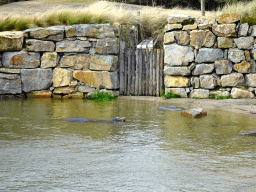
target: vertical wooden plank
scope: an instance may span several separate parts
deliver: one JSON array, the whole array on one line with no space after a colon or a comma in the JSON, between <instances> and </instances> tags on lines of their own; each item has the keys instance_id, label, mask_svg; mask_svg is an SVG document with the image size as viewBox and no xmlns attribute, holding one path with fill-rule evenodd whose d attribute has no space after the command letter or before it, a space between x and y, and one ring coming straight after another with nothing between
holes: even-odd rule
<instances>
[{"instance_id":1,"label":"vertical wooden plank","mask_svg":"<svg viewBox=\"0 0 256 192\"><path fill-rule=\"evenodd\" d=\"M153 91L152 96L155 96L156 94L156 67L157 57L157 53L155 50L153 53Z\"/></svg>"},{"instance_id":2,"label":"vertical wooden plank","mask_svg":"<svg viewBox=\"0 0 256 192\"><path fill-rule=\"evenodd\" d=\"M136 63L135 67L136 65L135 72L136 76L135 81L135 96L138 96L139 94L139 50L137 49L135 53L135 59Z\"/></svg>"},{"instance_id":3,"label":"vertical wooden plank","mask_svg":"<svg viewBox=\"0 0 256 192\"><path fill-rule=\"evenodd\" d=\"M132 64L131 62L132 68L132 75L131 90L131 95L135 95L135 85L136 75L135 71L136 67L136 62L135 53L136 49L134 47L132 50L132 56L131 54L132 61L131 59Z\"/></svg>"},{"instance_id":4,"label":"vertical wooden plank","mask_svg":"<svg viewBox=\"0 0 256 192\"><path fill-rule=\"evenodd\" d=\"M139 49L138 55L139 57L138 58L139 72L139 88L138 95L142 95L142 69L143 65L142 67L143 60L142 62L143 58L142 53L142 49Z\"/></svg>"},{"instance_id":5,"label":"vertical wooden plank","mask_svg":"<svg viewBox=\"0 0 256 192\"><path fill-rule=\"evenodd\" d=\"M132 78L131 73L131 49L127 49L127 95L130 95L131 85L131 76Z\"/></svg>"},{"instance_id":6,"label":"vertical wooden plank","mask_svg":"<svg viewBox=\"0 0 256 192\"><path fill-rule=\"evenodd\" d=\"M159 97L160 95L160 56L161 52L160 49L156 49L158 50L154 50L157 52L157 56L156 69L156 96Z\"/></svg>"},{"instance_id":7,"label":"vertical wooden plank","mask_svg":"<svg viewBox=\"0 0 256 192\"><path fill-rule=\"evenodd\" d=\"M148 73L149 75L148 70L148 64L149 62L148 57L149 53L149 49L146 49L145 52L145 91L144 95L147 96L149 95L148 88L149 87L148 82Z\"/></svg>"},{"instance_id":8,"label":"vertical wooden plank","mask_svg":"<svg viewBox=\"0 0 256 192\"><path fill-rule=\"evenodd\" d=\"M143 69L142 67L142 95L146 96L144 95L146 95L146 51L147 50L143 49L142 65Z\"/></svg>"},{"instance_id":9,"label":"vertical wooden plank","mask_svg":"<svg viewBox=\"0 0 256 192\"><path fill-rule=\"evenodd\" d=\"M127 47L125 50L124 63L124 95L127 95L127 83L128 75L127 77L128 65L128 64L127 49L128 51Z\"/></svg>"},{"instance_id":10,"label":"vertical wooden plank","mask_svg":"<svg viewBox=\"0 0 256 192\"><path fill-rule=\"evenodd\" d=\"M149 84L149 95L152 96L153 92L153 51L152 49L149 56L150 58L150 68L149 66L150 70L148 71L150 71Z\"/></svg>"},{"instance_id":11,"label":"vertical wooden plank","mask_svg":"<svg viewBox=\"0 0 256 192\"><path fill-rule=\"evenodd\" d=\"M163 88L164 90L164 51L165 50L161 49L160 56L160 66L159 64L160 68L160 94Z\"/></svg>"},{"instance_id":12,"label":"vertical wooden plank","mask_svg":"<svg viewBox=\"0 0 256 192\"><path fill-rule=\"evenodd\" d=\"M120 80L119 84L120 88L119 89L120 95L124 95L124 87L125 89L124 84L124 57L125 43L124 41L120 41L120 49L119 64L119 82Z\"/></svg>"}]
</instances>

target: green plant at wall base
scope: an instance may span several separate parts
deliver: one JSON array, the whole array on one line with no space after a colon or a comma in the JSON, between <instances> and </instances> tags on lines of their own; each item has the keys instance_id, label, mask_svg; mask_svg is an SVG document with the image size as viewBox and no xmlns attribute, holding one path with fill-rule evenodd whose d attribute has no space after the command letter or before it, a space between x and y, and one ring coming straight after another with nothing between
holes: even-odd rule
<instances>
[{"instance_id":1,"label":"green plant at wall base","mask_svg":"<svg viewBox=\"0 0 256 192\"><path fill-rule=\"evenodd\" d=\"M230 93L228 96L217 96L216 94L210 93L209 97L207 98L210 99L214 99L219 100L226 99L230 99L231 97Z\"/></svg>"},{"instance_id":2,"label":"green plant at wall base","mask_svg":"<svg viewBox=\"0 0 256 192\"><path fill-rule=\"evenodd\" d=\"M107 93L96 91L98 92L96 92L89 98L90 100L101 101L110 101L115 99L117 97L114 97L111 95Z\"/></svg>"},{"instance_id":3,"label":"green plant at wall base","mask_svg":"<svg viewBox=\"0 0 256 192\"><path fill-rule=\"evenodd\" d=\"M166 99L176 98L180 98L182 97L178 94L173 94L171 91L167 93L162 96L162 97Z\"/></svg>"}]
</instances>

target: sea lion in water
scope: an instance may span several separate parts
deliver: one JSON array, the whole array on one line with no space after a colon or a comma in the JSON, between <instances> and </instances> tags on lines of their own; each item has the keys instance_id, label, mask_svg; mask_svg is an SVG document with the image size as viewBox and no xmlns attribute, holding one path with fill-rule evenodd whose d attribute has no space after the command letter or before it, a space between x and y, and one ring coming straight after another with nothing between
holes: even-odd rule
<instances>
[{"instance_id":1,"label":"sea lion in water","mask_svg":"<svg viewBox=\"0 0 256 192\"><path fill-rule=\"evenodd\" d=\"M96 120L84 118L67 118L63 119L63 120L75 122L85 123L89 122L93 122L106 123L112 123L123 122L127 119L124 117L116 117L116 118L109 120Z\"/></svg>"}]
</instances>

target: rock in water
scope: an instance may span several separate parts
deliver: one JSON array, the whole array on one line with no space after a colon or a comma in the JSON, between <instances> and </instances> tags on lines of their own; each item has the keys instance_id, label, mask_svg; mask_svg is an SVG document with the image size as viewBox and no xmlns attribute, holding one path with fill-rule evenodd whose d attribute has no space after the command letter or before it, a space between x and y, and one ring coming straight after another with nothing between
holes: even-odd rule
<instances>
[{"instance_id":1,"label":"rock in water","mask_svg":"<svg viewBox=\"0 0 256 192\"><path fill-rule=\"evenodd\" d=\"M207 113L204 109L200 108L196 108L198 109L193 109L182 111L180 114L183 116L193 118L199 118L207 115Z\"/></svg>"},{"instance_id":2,"label":"rock in water","mask_svg":"<svg viewBox=\"0 0 256 192\"><path fill-rule=\"evenodd\" d=\"M116 118L109 120L98 120L83 118L68 118L62 119L66 121L76 122L85 123L90 122L105 123L112 123L123 122L127 119L124 117L116 117Z\"/></svg>"},{"instance_id":3,"label":"rock in water","mask_svg":"<svg viewBox=\"0 0 256 192\"><path fill-rule=\"evenodd\" d=\"M175 111L180 111L184 110L184 108L175 106L176 105L172 105L168 106L161 106L157 108L160 110Z\"/></svg>"},{"instance_id":4,"label":"rock in water","mask_svg":"<svg viewBox=\"0 0 256 192\"><path fill-rule=\"evenodd\" d=\"M241 130L239 133L240 135L245 136L256 136L256 130Z\"/></svg>"}]
</instances>

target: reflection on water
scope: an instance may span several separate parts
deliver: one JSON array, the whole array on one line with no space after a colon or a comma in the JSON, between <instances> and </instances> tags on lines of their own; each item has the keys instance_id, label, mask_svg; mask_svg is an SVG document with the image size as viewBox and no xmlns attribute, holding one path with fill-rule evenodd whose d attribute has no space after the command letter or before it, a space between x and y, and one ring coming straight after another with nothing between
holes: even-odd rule
<instances>
[{"instance_id":1,"label":"reflection on water","mask_svg":"<svg viewBox=\"0 0 256 192\"><path fill-rule=\"evenodd\" d=\"M255 179L256 175L256 137L242 137L237 134L242 129L255 129L255 115L246 115L210 110L207 117L199 119L192 119L180 116L179 112L161 111L156 109L166 103L120 99L112 102L100 103L91 101L71 100L32 99L26 100L19 100L0 100L0 191L135 191L256 191ZM63 121L61 120L68 117L79 117L103 120L108 120L118 116L126 116L127 121L123 123L112 124L96 123L79 123ZM190 106L181 106L187 108Z\"/></svg>"}]
</instances>

